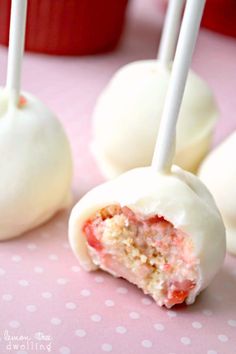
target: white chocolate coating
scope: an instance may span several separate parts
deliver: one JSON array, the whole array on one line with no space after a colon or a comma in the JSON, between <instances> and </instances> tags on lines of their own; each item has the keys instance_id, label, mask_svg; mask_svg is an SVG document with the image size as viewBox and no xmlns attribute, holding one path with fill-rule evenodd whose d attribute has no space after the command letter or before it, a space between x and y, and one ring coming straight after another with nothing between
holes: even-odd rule
<instances>
[{"instance_id":1,"label":"white chocolate coating","mask_svg":"<svg viewBox=\"0 0 236 354\"><path fill-rule=\"evenodd\" d=\"M51 218L57 211L68 206L71 196L72 161L69 144L66 136L60 123L48 109L45 105L33 96L27 93L22 93L28 102L20 108L10 104L10 95L4 90L0 90L0 169L1 173L0 186L0 240L8 239L21 234L37 226Z\"/></svg>"},{"instance_id":2,"label":"white chocolate coating","mask_svg":"<svg viewBox=\"0 0 236 354\"><path fill-rule=\"evenodd\" d=\"M221 144L212 151L203 162L199 172L199 176L209 189L213 195L220 210L226 226L227 250L231 253L236 255L236 130Z\"/></svg>"},{"instance_id":3,"label":"white chocolate coating","mask_svg":"<svg viewBox=\"0 0 236 354\"><path fill-rule=\"evenodd\" d=\"M194 254L200 261L200 282L192 295L186 302L192 303L197 293L198 293L208 285L219 269L223 262L225 254L225 229L219 212L212 197L206 188L196 176L183 170L177 166L173 166L171 175L166 175L155 172L151 167L139 168L128 171L117 178L95 188L84 196L73 209L69 221L69 238L72 249L83 267L87 270L92 270L96 269L88 253L85 236L82 231L83 224L88 219L98 210L109 205L118 203L121 207L126 206L135 212L148 216L157 215L162 216L177 228L185 232L192 239L194 247Z\"/></svg>"},{"instance_id":4,"label":"white chocolate coating","mask_svg":"<svg viewBox=\"0 0 236 354\"><path fill-rule=\"evenodd\" d=\"M171 70L162 66L157 60L146 60L132 63L123 67L116 73L98 99L93 116L93 130L94 140L92 144L92 149L104 175L108 178L112 178L127 170L137 167L150 166L152 158L165 97L170 77ZM177 145L174 163L189 171L195 171L208 150L212 133L218 114L215 102L211 92L205 82L192 72L190 72L188 79L177 127Z\"/></svg>"}]
</instances>

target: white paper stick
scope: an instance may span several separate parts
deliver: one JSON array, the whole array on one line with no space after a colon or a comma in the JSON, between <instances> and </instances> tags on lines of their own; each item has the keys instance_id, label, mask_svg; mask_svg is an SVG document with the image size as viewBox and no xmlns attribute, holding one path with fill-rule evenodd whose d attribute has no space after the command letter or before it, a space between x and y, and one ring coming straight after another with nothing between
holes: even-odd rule
<instances>
[{"instance_id":1,"label":"white paper stick","mask_svg":"<svg viewBox=\"0 0 236 354\"><path fill-rule=\"evenodd\" d=\"M176 125L181 105L188 73L191 62L192 56L196 41L205 3L205 0L187 0L186 6L182 23L175 56L169 85L166 97L161 121L152 163L152 167L161 172L169 172L172 164L175 148Z\"/></svg>"},{"instance_id":2,"label":"white paper stick","mask_svg":"<svg viewBox=\"0 0 236 354\"><path fill-rule=\"evenodd\" d=\"M164 25L162 32L161 39L159 47L158 56L159 61L164 65L166 65L173 60L174 56L175 49L180 27L182 12L185 0L169 0Z\"/></svg>"},{"instance_id":3,"label":"white paper stick","mask_svg":"<svg viewBox=\"0 0 236 354\"><path fill-rule=\"evenodd\" d=\"M22 59L24 50L25 34L26 15L27 5L27 0L12 0L11 10L10 31L9 43L8 58L7 79L6 86L7 90L11 91L14 97L14 103L18 104L21 82L21 77Z\"/></svg>"}]
</instances>

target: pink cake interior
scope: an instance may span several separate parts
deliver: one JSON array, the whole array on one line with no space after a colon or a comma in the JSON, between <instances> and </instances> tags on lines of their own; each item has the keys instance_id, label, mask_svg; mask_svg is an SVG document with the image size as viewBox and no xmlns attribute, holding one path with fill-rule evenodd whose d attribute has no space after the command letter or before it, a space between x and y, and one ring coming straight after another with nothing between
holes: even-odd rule
<instances>
[{"instance_id":1,"label":"pink cake interior","mask_svg":"<svg viewBox=\"0 0 236 354\"><path fill-rule=\"evenodd\" d=\"M147 294L151 295L160 306L164 305L169 308L174 305L184 302L190 293L195 287L198 281L199 275L199 262L194 255L192 242L190 237L180 230L176 229L170 222L166 221L163 217L156 215L149 217L134 213L130 208L117 205L110 205L98 211L90 219L86 221L83 227L83 231L86 237L89 253L94 263L104 270L109 272L115 276L124 278L135 284Z\"/></svg>"}]
</instances>

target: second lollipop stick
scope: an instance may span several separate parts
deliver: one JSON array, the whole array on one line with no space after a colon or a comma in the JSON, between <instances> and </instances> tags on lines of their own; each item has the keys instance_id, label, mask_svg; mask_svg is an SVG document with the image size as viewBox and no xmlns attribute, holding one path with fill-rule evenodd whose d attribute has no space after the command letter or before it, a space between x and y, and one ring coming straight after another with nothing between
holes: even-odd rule
<instances>
[{"instance_id":1,"label":"second lollipop stick","mask_svg":"<svg viewBox=\"0 0 236 354\"><path fill-rule=\"evenodd\" d=\"M205 0L187 0L183 19L181 27L174 60L172 70L169 86L167 93L158 135L152 162L152 167L159 172L169 172L172 164L175 148L176 125L183 97L185 86L193 52L195 45L205 3Z\"/></svg>"},{"instance_id":2,"label":"second lollipop stick","mask_svg":"<svg viewBox=\"0 0 236 354\"><path fill-rule=\"evenodd\" d=\"M7 77L6 88L13 94L14 104L18 104L20 91L21 79L21 74L22 60L24 48L25 36L26 13L27 7L27 0L12 0L11 12L10 29L9 49L8 54L8 60Z\"/></svg>"}]
</instances>

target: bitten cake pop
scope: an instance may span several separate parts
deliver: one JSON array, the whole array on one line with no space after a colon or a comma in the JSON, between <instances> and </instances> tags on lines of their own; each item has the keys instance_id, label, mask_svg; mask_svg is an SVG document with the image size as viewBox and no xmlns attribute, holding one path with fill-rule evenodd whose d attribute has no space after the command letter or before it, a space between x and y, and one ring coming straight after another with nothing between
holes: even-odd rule
<instances>
[{"instance_id":1,"label":"bitten cake pop","mask_svg":"<svg viewBox=\"0 0 236 354\"><path fill-rule=\"evenodd\" d=\"M236 149L236 130L222 143L211 152L206 158L201 166L199 174L200 178L207 186L213 195L220 210L224 220L226 228L227 244L227 250L236 256L236 155L235 157Z\"/></svg>"},{"instance_id":2,"label":"bitten cake pop","mask_svg":"<svg viewBox=\"0 0 236 354\"><path fill-rule=\"evenodd\" d=\"M185 302L189 304L193 303L196 297L210 282L222 264L225 254L225 230L220 214L211 195L206 188L196 176L176 166L171 166L174 152L175 128L191 58L204 5L204 0L188 0L186 6L168 91L153 159L152 166L130 170L115 179L97 187L85 195L73 209L69 222L69 238L72 249L85 270L90 271L100 268L110 273L116 277L122 277L135 284L147 294L151 295L160 307L164 305L169 308L176 304Z\"/></svg>"},{"instance_id":3,"label":"bitten cake pop","mask_svg":"<svg viewBox=\"0 0 236 354\"><path fill-rule=\"evenodd\" d=\"M70 199L70 190L72 174L72 162L70 149L68 141L61 125L52 112L41 102L36 98L28 93L24 92L20 94L20 87L21 65L24 42L24 34L27 0L12 0L12 6L7 80L6 88L0 90L0 149L1 153L0 162L1 179L0 184L0 240L7 239L21 234L39 225L47 220L59 210L67 206Z\"/></svg>"},{"instance_id":4,"label":"bitten cake pop","mask_svg":"<svg viewBox=\"0 0 236 354\"><path fill-rule=\"evenodd\" d=\"M113 77L97 101L93 115L93 134L92 151L105 177L112 178L129 169L150 165L163 109L164 100L170 80L173 55L173 51L175 47L177 30L182 11L183 0L170 0L160 47L159 60L144 60L131 63L121 68ZM218 110L213 95L207 84L198 76L190 70L177 126L177 142L174 163L190 171L195 171L208 150L211 140L212 131L218 117Z\"/></svg>"}]
</instances>

